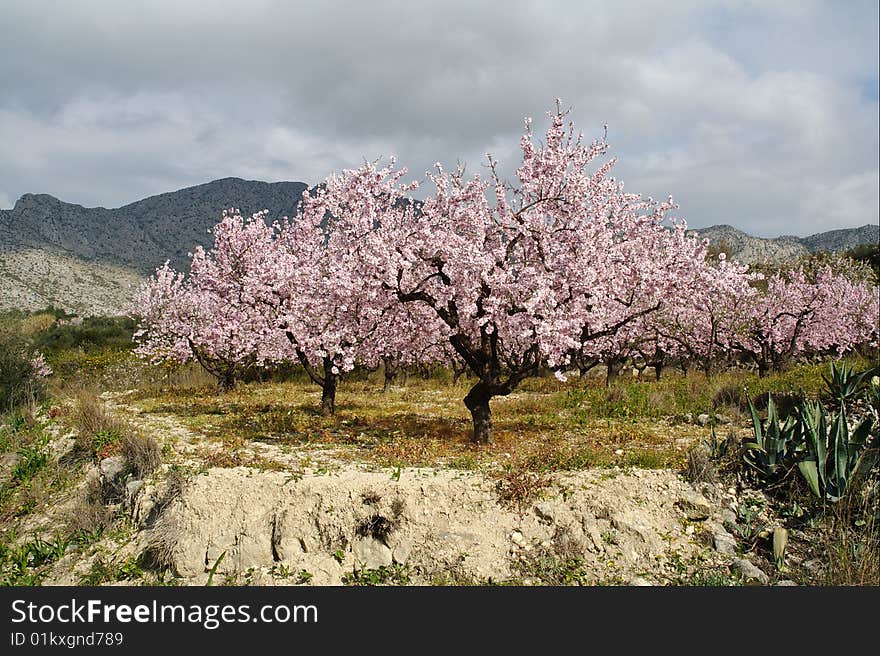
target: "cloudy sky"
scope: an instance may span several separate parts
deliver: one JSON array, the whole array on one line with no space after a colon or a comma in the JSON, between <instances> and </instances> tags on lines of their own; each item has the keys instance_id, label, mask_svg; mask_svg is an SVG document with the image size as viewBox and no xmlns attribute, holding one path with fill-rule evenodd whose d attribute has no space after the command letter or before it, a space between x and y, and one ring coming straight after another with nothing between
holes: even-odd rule
<instances>
[{"instance_id":1,"label":"cloudy sky","mask_svg":"<svg viewBox=\"0 0 880 656\"><path fill-rule=\"evenodd\" d=\"M393 154L418 178L436 161L480 171L488 151L510 172L515 169L523 116L533 116L536 132L547 126L544 114L560 96L586 137L599 136L606 122L613 155L620 157L615 174L633 191L656 197L672 195L681 206L678 214L695 227L725 222L758 235L805 234L878 222L878 9L875 1L594 1L405 1L293 2L265 0L185 2L181 0L44 2L0 0L0 208L10 208L22 193L49 193L69 202L114 207L151 195L223 177L316 182L332 171Z\"/></svg>"}]
</instances>

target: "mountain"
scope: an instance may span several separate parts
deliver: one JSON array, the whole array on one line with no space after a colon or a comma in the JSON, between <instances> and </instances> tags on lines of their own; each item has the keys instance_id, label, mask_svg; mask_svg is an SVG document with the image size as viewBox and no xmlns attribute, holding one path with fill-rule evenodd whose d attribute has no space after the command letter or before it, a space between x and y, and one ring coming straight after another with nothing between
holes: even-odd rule
<instances>
[{"instance_id":1,"label":"mountain","mask_svg":"<svg viewBox=\"0 0 880 656\"><path fill-rule=\"evenodd\" d=\"M775 238L764 238L754 237L738 229L728 225L717 225L711 227L692 230L691 232L709 240L711 244L723 248L731 258L747 264L753 264L764 261L789 261L810 253L822 251L841 252L863 244L876 244L880 239L880 225L866 225L856 228L835 230L811 235L806 237L782 236Z\"/></svg>"},{"instance_id":2,"label":"mountain","mask_svg":"<svg viewBox=\"0 0 880 656\"><path fill-rule=\"evenodd\" d=\"M0 210L0 310L15 308L32 310L54 305L80 315L123 313L135 287L167 259L178 269L186 270L188 255L197 245L210 246L209 230L219 219L224 208L236 207L247 215L267 208L270 220L293 215L307 184L300 182L264 182L227 178L150 197L116 209L90 208L68 203L46 194L24 194L11 210ZM691 231L725 248L731 257L749 263L765 260L786 260L819 250L839 251L880 240L880 227L873 225L822 233L803 238L785 236L773 239L756 238L726 224Z\"/></svg>"},{"instance_id":3,"label":"mountain","mask_svg":"<svg viewBox=\"0 0 880 656\"><path fill-rule=\"evenodd\" d=\"M293 214L307 185L301 182L282 182L272 183L227 178L150 197L116 209L90 208L68 203L46 194L24 194L12 209L0 211L0 309L16 308L29 309L41 308L51 304L82 314L111 314L123 311L134 287L166 260L178 268L185 268L189 253L198 245L209 246L209 230L219 219L224 209L235 207L247 215L267 208L271 220Z\"/></svg>"}]
</instances>

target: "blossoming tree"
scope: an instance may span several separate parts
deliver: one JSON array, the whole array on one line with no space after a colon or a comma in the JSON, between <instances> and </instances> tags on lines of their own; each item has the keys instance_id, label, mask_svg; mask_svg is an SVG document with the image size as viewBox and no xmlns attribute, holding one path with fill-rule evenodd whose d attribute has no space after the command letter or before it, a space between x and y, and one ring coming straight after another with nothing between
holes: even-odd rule
<instances>
[{"instance_id":1,"label":"blossoming tree","mask_svg":"<svg viewBox=\"0 0 880 656\"><path fill-rule=\"evenodd\" d=\"M543 145L535 144L528 128L520 143L523 156L515 186L502 181L493 158L489 157L490 180L467 176L461 167L449 174L440 167L428 177L436 190L419 206L405 199L412 186L399 182L404 172L369 164L331 179L318 196L348 237L359 268L400 304L415 304L432 314L458 356L467 364L477 380L463 401L472 415L474 442L488 442L491 437L491 398L511 393L521 381L547 366L561 371L571 362L572 354L662 306L662 298L703 262L703 243L686 236L683 223L669 229L662 224L672 202L661 203L623 192L622 184L610 176L613 159L590 171L587 167L608 149L604 139L587 144L565 121L567 112L557 106Z\"/></svg>"}]
</instances>

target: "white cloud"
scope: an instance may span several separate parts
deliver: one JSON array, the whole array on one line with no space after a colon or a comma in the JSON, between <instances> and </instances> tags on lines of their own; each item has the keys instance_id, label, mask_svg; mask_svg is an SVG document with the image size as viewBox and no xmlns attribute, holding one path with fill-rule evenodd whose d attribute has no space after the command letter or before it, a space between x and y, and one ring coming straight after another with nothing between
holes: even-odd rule
<instances>
[{"instance_id":1,"label":"white cloud","mask_svg":"<svg viewBox=\"0 0 880 656\"><path fill-rule=\"evenodd\" d=\"M162 0L135 12L126 3L86 2L61 7L50 17L30 2L5 2L0 27L0 178L10 199L26 192L46 192L82 204L120 205L147 195L227 176L316 182L332 170L358 165L363 159L394 154L418 177L438 159L449 166L461 159L475 172L491 150L508 176L516 168L516 147L524 115L534 116L536 131L557 95L574 108L572 117L588 138L598 136L605 122L626 188L656 197L675 196L692 226L728 222L757 234L800 233L878 221L878 102L864 96L865 81L878 78L876 4L852 3L845 12L834 2L699 2L577 3L563 2L323 3L211 2L176 4Z\"/></svg>"}]
</instances>

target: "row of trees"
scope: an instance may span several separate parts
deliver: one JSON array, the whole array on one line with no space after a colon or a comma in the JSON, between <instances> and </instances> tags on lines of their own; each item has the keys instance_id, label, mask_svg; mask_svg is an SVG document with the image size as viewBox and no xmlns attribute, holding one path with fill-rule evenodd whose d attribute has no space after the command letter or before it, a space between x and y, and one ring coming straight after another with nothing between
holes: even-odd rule
<instances>
[{"instance_id":1,"label":"row of trees","mask_svg":"<svg viewBox=\"0 0 880 656\"><path fill-rule=\"evenodd\" d=\"M357 366L395 368L413 363L452 362L469 370L476 382L463 400L473 418L475 442L491 439L491 398L511 393L523 379L551 368L561 377L574 368L584 371L601 362L610 369L632 358L659 368L672 357L698 363L709 373L716 363L745 357L763 373L803 353L841 352L877 338L878 289L825 268L810 272L799 270L765 276L721 257L707 259L707 243L688 235L684 222L668 217L676 205L628 193L612 175L613 159L591 166L609 150L605 138L585 143L557 102L542 144L533 138L528 120L520 145L523 157L512 184L500 178L496 161L489 155L487 178L437 166L427 177L432 189L421 203L412 198L419 183L403 181L407 170L371 163L329 177L320 187L304 194L296 216L269 224L264 213L248 217L228 211L213 230L214 247L195 251L188 276L164 266L136 296L133 312L140 322L138 352L154 360L197 360L228 389L247 367L297 361L322 389L322 410L332 414L339 376Z\"/></svg>"}]
</instances>

